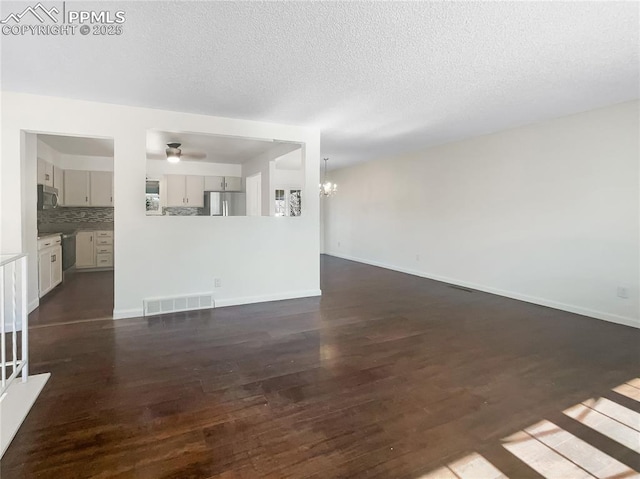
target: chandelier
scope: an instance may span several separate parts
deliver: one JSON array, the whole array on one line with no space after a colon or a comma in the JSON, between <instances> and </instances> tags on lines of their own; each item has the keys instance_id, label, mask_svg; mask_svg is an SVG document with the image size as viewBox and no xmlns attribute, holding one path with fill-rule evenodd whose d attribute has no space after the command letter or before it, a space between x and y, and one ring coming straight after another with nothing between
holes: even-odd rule
<instances>
[{"instance_id":1,"label":"chandelier","mask_svg":"<svg viewBox=\"0 0 640 479\"><path fill-rule=\"evenodd\" d=\"M331 196L336 193L337 189L337 184L331 182L327 180L327 162L330 158L324 158L324 171L323 182L319 185L320 193L320 197L327 197Z\"/></svg>"}]
</instances>

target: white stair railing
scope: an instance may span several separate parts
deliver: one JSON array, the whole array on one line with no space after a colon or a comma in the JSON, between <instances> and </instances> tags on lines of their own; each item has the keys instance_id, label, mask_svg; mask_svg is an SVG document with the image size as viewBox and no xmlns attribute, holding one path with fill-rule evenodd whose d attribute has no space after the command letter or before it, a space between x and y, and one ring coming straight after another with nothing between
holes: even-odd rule
<instances>
[{"instance_id":1,"label":"white stair railing","mask_svg":"<svg viewBox=\"0 0 640 479\"><path fill-rule=\"evenodd\" d=\"M28 378L28 317L27 294L27 254L18 254L16 255L0 255L0 401L2 400L11 384L21 374L22 382L26 382Z\"/></svg>"}]
</instances>

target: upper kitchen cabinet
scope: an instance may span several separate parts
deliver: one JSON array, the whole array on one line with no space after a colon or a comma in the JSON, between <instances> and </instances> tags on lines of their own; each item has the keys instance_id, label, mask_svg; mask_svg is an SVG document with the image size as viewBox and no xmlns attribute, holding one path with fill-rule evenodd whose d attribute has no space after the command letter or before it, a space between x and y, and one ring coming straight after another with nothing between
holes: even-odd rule
<instances>
[{"instance_id":1,"label":"upper kitchen cabinet","mask_svg":"<svg viewBox=\"0 0 640 479\"><path fill-rule=\"evenodd\" d=\"M187 206L194 207L204 207L204 177L200 176L187 175L186 178L186 192Z\"/></svg>"},{"instance_id":2,"label":"upper kitchen cabinet","mask_svg":"<svg viewBox=\"0 0 640 479\"><path fill-rule=\"evenodd\" d=\"M234 177L210 176L206 176L204 180L205 182L204 191L242 191L242 177Z\"/></svg>"},{"instance_id":3,"label":"upper kitchen cabinet","mask_svg":"<svg viewBox=\"0 0 640 479\"><path fill-rule=\"evenodd\" d=\"M90 174L90 206L104 206L108 207L113 206L113 172L102 172L92 171Z\"/></svg>"},{"instance_id":4,"label":"upper kitchen cabinet","mask_svg":"<svg viewBox=\"0 0 640 479\"><path fill-rule=\"evenodd\" d=\"M242 178L240 177L225 177L225 191L242 191Z\"/></svg>"},{"instance_id":5,"label":"upper kitchen cabinet","mask_svg":"<svg viewBox=\"0 0 640 479\"><path fill-rule=\"evenodd\" d=\"M187 175L166 175L166 195L168 207L181 207L185 206L192 207L204 207L204 194L205 188L203 176Z\"/></svg>"},{"instance_id":6,"label":"upper kitchen cabinet","mask_svg":"<svg viewBox=\"0 0 640 479\"><path fill-rule=\"evenodd\" d=\"M58 206L64 206L64 171L60 168L53 166L53 187L58 190Z\"/></svg>"},{"instance_id":7,"label":"upper kitchen cabinet","mask_svg":"<svg viewBox=\"0 0 640 479\"><path fill-rule=\"evenodd\" d=\"M37 184L41 184L47 186L54 187L54 168L52 164L38 157L37 162Z\"/></svg>"},{"instance_id":8,"label":"upper kitchen cabinet","mask_svg":"<svg viewBox=\"0 0 640 479\"><path fill-rule=\"evenodd\" d=\"M90 171L69 170L65 170L64 175L64 192L65 206L90 206Z\"/></svg>"},{"instance_id":9,"label":"upper kitchen cabinet","mask_svg":"<svg viewBox=\"0 0 640 479\"><path fill-rule=\"evenodd\" d=\"M205 176L204 181L204 191L224 191L224 187L225 177L221 176Z\"/></svg>"},{"instance_id":10,"label":"upper kitchen cabinet","mask_svg":"<svg viewBox=\"0 0 640 479\"><path fill-rule=\"evenodd\" d=\"M80 206L109 207L113 206L113 172L93 171L65 170L64 175L64 206Z\"/></svg>"}]
</instances>

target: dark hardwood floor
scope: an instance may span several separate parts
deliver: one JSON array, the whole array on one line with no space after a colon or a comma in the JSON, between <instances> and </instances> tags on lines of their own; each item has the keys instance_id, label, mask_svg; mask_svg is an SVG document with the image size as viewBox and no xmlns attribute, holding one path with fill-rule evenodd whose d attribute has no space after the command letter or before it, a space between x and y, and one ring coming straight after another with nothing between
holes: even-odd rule
<instances>
[{"instance_id":1,"label":"dark hardwood floor","mask_svg":"<svg viewBox=\"0 0 640 479\"><path fill-rule=\"evenodd\" d=\"M640 412L640 403L611 389L639 376L639 330L479 292L468 292L437 282L330 257L322 257L322 297L248 305L144 319L95 321L34 328L31 332L32 373L49 372L53 375L0 464L1 479L28 478L402 478L413 479L476 452L510 478L541 478L535 469L503 447L503 439L546 418L629 468L639 470L639 454L561 412L589 398L608 398L633 411Z\"/></svg>"},{"instance_id":2,"label":"dark hardwood floor","mask_svg":"<svg viewBox=\"0 0 640 479\"><path fill-rule=\"evenodd\" d=\"M29 315L30 326L40 326L96 319L112 319L114 300L114 271L96 271L94 272L75 272L65 277L64 282L41 299L39 307Z\"/></svg>"}]
</instances>

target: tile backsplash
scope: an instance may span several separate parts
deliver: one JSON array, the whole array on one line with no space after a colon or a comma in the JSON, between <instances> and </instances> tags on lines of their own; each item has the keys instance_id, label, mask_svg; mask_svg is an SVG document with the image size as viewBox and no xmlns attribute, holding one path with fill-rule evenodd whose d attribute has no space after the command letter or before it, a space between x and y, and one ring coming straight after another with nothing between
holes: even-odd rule
<instances>
[{"instance_id":1,"label":"tile backsplash","mask_svg":"<svg viewBox=\"0 0 640 479\"><path fill-rule=\"evenodd\" d=\"M162 207L163 215L178 216L200 216L204 215L204 209L196 207Z\"/></svg>"},{"instance_id":2,"label":"tile backsplash","mask_svg":"<svg viewBox=\"0 0 640 479\"><path fill-rule=\"evenodd\" d=\"M37 217L38 226L54 223L56 224L67 223L113 223L114 219L114 207L60 207L60 208L45 210L38 210Z\"/></svg>"}]
</instances>

